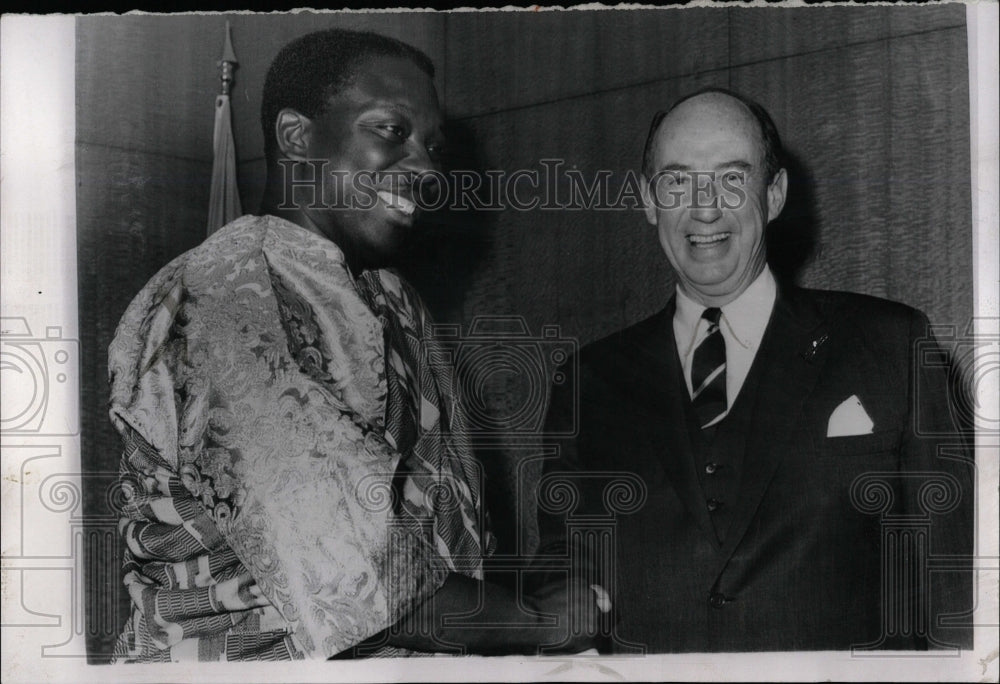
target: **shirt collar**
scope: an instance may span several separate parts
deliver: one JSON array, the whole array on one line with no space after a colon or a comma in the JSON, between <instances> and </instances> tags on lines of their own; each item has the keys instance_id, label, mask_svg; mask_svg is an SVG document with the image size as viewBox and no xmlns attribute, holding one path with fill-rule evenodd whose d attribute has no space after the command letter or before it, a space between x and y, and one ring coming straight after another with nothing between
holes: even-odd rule
<instances>
[{"instance_id":1,"label":"shirt collar","mask_svg":"<svg viewBox=\"0 0 1000 684\"><path fill-rule=\"evenodd\" d=\"M738 343L745 347L757 346L762 338L768 322L776 298L777 288L775 278L766 264L760 275L736 299L721 307L723 323ZM676 301L675 320L678 324L684 339L693 339L702 314L707 307L693 300L685 294L678 285L676 289Z\"/></svg>"}]
</instances>

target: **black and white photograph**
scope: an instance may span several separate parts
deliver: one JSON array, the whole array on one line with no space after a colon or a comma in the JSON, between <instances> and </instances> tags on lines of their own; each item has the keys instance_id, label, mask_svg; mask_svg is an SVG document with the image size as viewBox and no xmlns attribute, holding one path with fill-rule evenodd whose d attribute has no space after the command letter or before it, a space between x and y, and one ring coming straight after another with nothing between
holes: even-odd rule
<instances>
[{"instance_id":1,"label":"black and white photograph","mask_svg":"<svg viewBox=\"0 0 1000 684\"><path fill-rule=\"evenodd\" d=\"M996 3L517 7L491 9L3 15L0 39L2 334L3 677L5 681L860 681L998 681L1000 296L998 261L997 4Z\"/></svg>"}]
</instances>

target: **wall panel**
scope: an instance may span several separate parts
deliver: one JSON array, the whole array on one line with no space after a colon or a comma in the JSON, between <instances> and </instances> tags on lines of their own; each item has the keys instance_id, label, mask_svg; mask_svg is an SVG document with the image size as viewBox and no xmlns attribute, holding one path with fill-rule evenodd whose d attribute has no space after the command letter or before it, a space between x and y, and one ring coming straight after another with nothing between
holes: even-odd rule
<instances>
[{"instance_id":1,"label":"wall panel","mask_svg":"<svg viewBox=\"0 0 1000 684\"><path fill-rule=\"evenodd\" d=\"M891 113L888 132L892 147L892 163L889 174L888 205L892 228L891 265L887 296L922 308L934 323L956 325L963 331L972 316L972 231L968 113L967 45L964 27L892 40L890 63L891 83Z\"/></svg>"},{"instance_id":2,"label":"wall panel","mask_svg":"<svg viewBox=\"0 0 1000 684\"><path fill-rule=\"evenodd\" d=\"M447 103L449 116L460 118L500 110L537 104L677 76L727 67L728 59L728 16L726 10L701 8L681 11L671 10L469 13L448 14L447 71Z\"/></svg>"},{"instance_id":3,"label":"wall panel","mask_svg":"<svg viewBox=\"0 0 1000 684\"><path fill-rule=\"evenodd\" d=\"M801 274L805 285L848 290L892 298L925 310L934 322L962 324L971 316L971 218L968 179L969 161L965 29L943 30L769 61L732 69L733 88L756 96L772 112L787 147L794 153L811 199L797 228L809 232L816 242L814 257Z\"/></svg>"},{"instance_id":4,"label":"wall panel","mask_svg":"<svg viewBox=\"0 0 1000 684\"><path fill-rule=\"evenodd\" d=\"M886 39L892 37L965 26L965 6L957 3L925 7L903 6L849 6L812 8L805 12L791 8L730 8L730 50L733 65L743 64Z\"/></svg>"},{"instance_id":5,"label":"wall panel","mask_svg":"<svg viewBox=\"0 0 1000 684\"><path fill-rule=\"evenodd\" d=\"M194 20L189 16L83 17L77 19L78 82L85 90L78 95L78 119L77 138L79 142L186 158L211 161L215 93L219 87L218 70L214 63L221 57L224 20L214 21Z\"/></svg>"}]
</instances>

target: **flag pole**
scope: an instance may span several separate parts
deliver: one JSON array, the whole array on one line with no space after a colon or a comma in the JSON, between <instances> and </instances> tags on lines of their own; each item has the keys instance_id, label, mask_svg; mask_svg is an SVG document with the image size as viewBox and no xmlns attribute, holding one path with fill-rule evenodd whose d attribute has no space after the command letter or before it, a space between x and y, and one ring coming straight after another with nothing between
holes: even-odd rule
<instances>
[{"instance_id":1,"label":"flag pole","mask_svg":"<svg viewBox=\"0 0 1000 684\"><path fill-rule=\"evenodd\" d=\"M227 19L225 27L225 36L223 54L222 59L217 63L220 69L221 91L221 95L229 96L233 79L233 73L238 61L232 46L231 33L231 24Z\"/></svg>"},{"instance_id":2,"label":"flag pole","mask_svg":"<svg viewBox=\"0 0 1000 684\"><path fill-rule=\"evenodd\" d=\"M225 37L222 59L217 63L220 71L221 87L215 103L215 120L213 140L213 163L207 234L210 235L223 226L242 214L237 186L235 152L235 148L232 130L230 95L235 69L238 63L232 46L230 21L226 20Z\"/></svg>"}]
</instances>

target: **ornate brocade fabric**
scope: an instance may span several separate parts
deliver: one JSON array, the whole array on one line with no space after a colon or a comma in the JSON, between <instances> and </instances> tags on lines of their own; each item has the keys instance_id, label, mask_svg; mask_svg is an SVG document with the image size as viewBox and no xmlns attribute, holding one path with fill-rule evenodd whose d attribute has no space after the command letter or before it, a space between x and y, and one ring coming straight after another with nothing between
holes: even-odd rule
<instances>
[{"instance_id":1,"label":"ornate brocade fabric","mask_svg":"<svg viewBox=\"0 0 1000 684\"><path fill-rule=\"evenodd\" d=\"M480 472L464 439L462 412L449 366L429 362L436 357L429 316L414 291L392 271L369 271L354 281L334 243L279 218L246 216L235 221L160 271L134 299L121 321L109 353L112 422L123 438L122 476L129 499L120 527L126 541L125 578L134 609L116 648L116 659L132 661L327 658L386 628L433 593L451 570L480 578L482 558L491 545L480 497ZM397 445L399 402L405 399L418 427L406 444ZM397 373L386 362L389 329L406 342L394 360L406 359ZM405 392L397 389L401 374L410 380Z\"/></svg>"}]
</instances>

